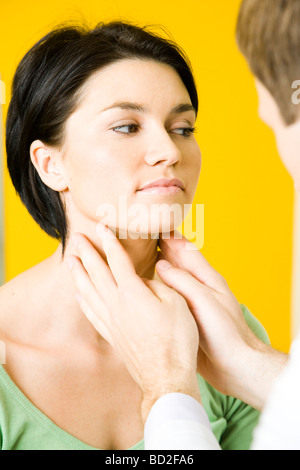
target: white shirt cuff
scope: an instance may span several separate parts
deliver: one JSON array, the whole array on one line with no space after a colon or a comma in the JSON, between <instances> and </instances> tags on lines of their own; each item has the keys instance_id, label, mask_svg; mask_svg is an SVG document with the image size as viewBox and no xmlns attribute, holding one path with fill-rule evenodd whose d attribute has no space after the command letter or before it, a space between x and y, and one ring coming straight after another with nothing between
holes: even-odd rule
<instances>
[{"instance_id":1,"label":"white shirt cuff","mask_svg":"<svg viewBox=\"0 0 300 470\"><path fill-rule=\"evenodd\" d=\"M163 396L158 399L151 409L145 424L144 435L145 449L148 450L175 450L179 449L184 450L220 450L220 446L212 432L208 417L204 409L198 401L187 395L180 393L171 393Z\"/></svg>"},{"instance_id":2,"label":"white shirt cuff","mask_svg":"<svg viewBox=\"0 0 300 470\"><path fill-rule=\"evenodd\" d=\"M258 425L254 432L254 438L251 450L300 450L300 429L299 425L300 409L300 403L299 399L300 393L300 336L294 342L291 349L288 364L276 380L273 387L267 403L264 408Z\"/></svg>"}]
</instances>

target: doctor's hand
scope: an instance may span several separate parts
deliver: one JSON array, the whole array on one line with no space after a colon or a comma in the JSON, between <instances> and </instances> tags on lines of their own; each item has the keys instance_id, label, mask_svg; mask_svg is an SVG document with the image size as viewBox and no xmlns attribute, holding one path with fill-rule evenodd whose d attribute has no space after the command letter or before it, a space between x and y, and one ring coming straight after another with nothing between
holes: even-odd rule
<instances>
[{"instance_id":1,"label":"doctor's hand","mask_svg":"<svg viewBox=\"0 0 300 470\"><path fill-rule=\"evenodd\" d=\"M222 393L236 397L260 410L263 408L273 383L287 362L287 356L273 349L258 339L246 323L239 304L222 276L214 270L194 245L177 232L176 238L173 232L168 238L160 239L160 246L162 253L156 267L157 272L161 280L184 297L198 325L199 335L198 371L208 382Z\"/></svg>"},{"instance_id":2,"label":"doctor's hand","mask_svg":"<svg viewBox=\"0 0 300 470\"><path fill-rule=\"evenodd\" d=\"M77 298L83 312L96 329L113 347L142 391L141 415L144 422L154 402L161 396L167 393L181 392L189 395L201 402L197 378L197 356L199 341L197 325L183 297L160 281L141 279L136 273L132 263L119 241L111 231L103 225L99 225L103 249L107 259L107 263L83 234L75 234L77 255L66 258L79 294Z\"/></svg>"}]
</instances>

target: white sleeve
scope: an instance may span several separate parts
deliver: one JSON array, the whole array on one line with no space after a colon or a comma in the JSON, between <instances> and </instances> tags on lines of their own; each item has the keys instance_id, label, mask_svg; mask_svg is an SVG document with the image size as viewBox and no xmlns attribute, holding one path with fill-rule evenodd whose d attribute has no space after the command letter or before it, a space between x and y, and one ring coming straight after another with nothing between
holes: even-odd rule
<instances>
[{"instance_id":1,"label":"white sleeve","mask_svg":"<svg viewBox=\"0 0 300 470\"><path fill-rule=\"evenodd\" d=\"M202 405L190 396L178 393L164 395L156 402L149 413L145 426L144 434L145 450L221 450L220 446L212 432L208 418ZM292 346L288 364L276 381L263 412L260 417L259 423L254 432L254 437L251 450L300 450L300 335Z\"/></svg>"},{"instance_id":2,"label":"white sleeve","mask_svg":"<svg viewBox=\"0 0 300 470\"><path fill-rule=\"evenodd\" d=\"M151 409L145 424L144 437L145 450L221 450L220 446L213 433L207 416L205 411L201 404L193 398L187 395L179 393L171 393L163 396L157 400Z\"/></svg>"},{"instance_id":3,"label":"white sleeve","mask_svg":"<svg viewBox=\"0 0 300 470\"><path fill-rule=\"evenodd\" d=\"M300 336L293 344L290 352L290 356L288 364L275 383L262 414L258 425L254 432L254 437L251 450L300 450Z\"/></svg>"}]
</instances>

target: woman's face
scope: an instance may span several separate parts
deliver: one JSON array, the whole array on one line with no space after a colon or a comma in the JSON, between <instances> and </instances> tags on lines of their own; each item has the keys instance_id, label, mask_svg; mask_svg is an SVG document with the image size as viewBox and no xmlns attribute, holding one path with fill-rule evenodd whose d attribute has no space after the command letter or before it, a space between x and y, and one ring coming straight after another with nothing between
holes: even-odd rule
<instances>
[{"instance_id":1,"label":"woman's face","mask_svg":"<svg viewBox=\"0 0 300 470\"><path fill-rule=\"evenodd\" d=\"M67 214L72 226L72 218L83 217L96 222L101 221L113 228L117 228L126 232L143 234L168 232L181 224L183 208L192 203L199 176L201 164L201 152L192 131L195 124L195 114L188 92L175 70L167 65L152 61L127 59L115 63L93 74L83 88L78 107L66 122L64 143L60 151L59 162L68 188L64 192ZM179 179L167 187L159 179L165 179L169 184L171 179ZM146 185L156 182L157 186L143 189Z\"/></svg>"}]
</instances>

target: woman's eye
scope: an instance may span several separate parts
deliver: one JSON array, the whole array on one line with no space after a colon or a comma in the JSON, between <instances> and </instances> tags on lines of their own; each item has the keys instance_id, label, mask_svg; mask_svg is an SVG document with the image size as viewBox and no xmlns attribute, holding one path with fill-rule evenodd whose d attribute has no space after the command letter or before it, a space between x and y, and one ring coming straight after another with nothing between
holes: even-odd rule
<instances>
[{"instance_id":1,"label":"woman's eye","mask_svg":"<svg viewBox=\"0 0 300 470\"><path fill-rule=\"evenodd\" d=\"M185 128L180 128L174 129L170 132L180 135L181 135L185 137L188 137L195 133L196 129L191 127L183 127Z\"/></svg>"},{"instance_id":2,"label":"woman's eye","mask_svg":"<svg viewBox=\"0 0 300 470\"><path fill-rule=\"evenodd\" d=\"M128 134L132 134L136 132L138 130L139 126L136 124L128 124L126 125L121 125L113 128L114 131L119 133Z\"/></svg>"}]
</instances>

